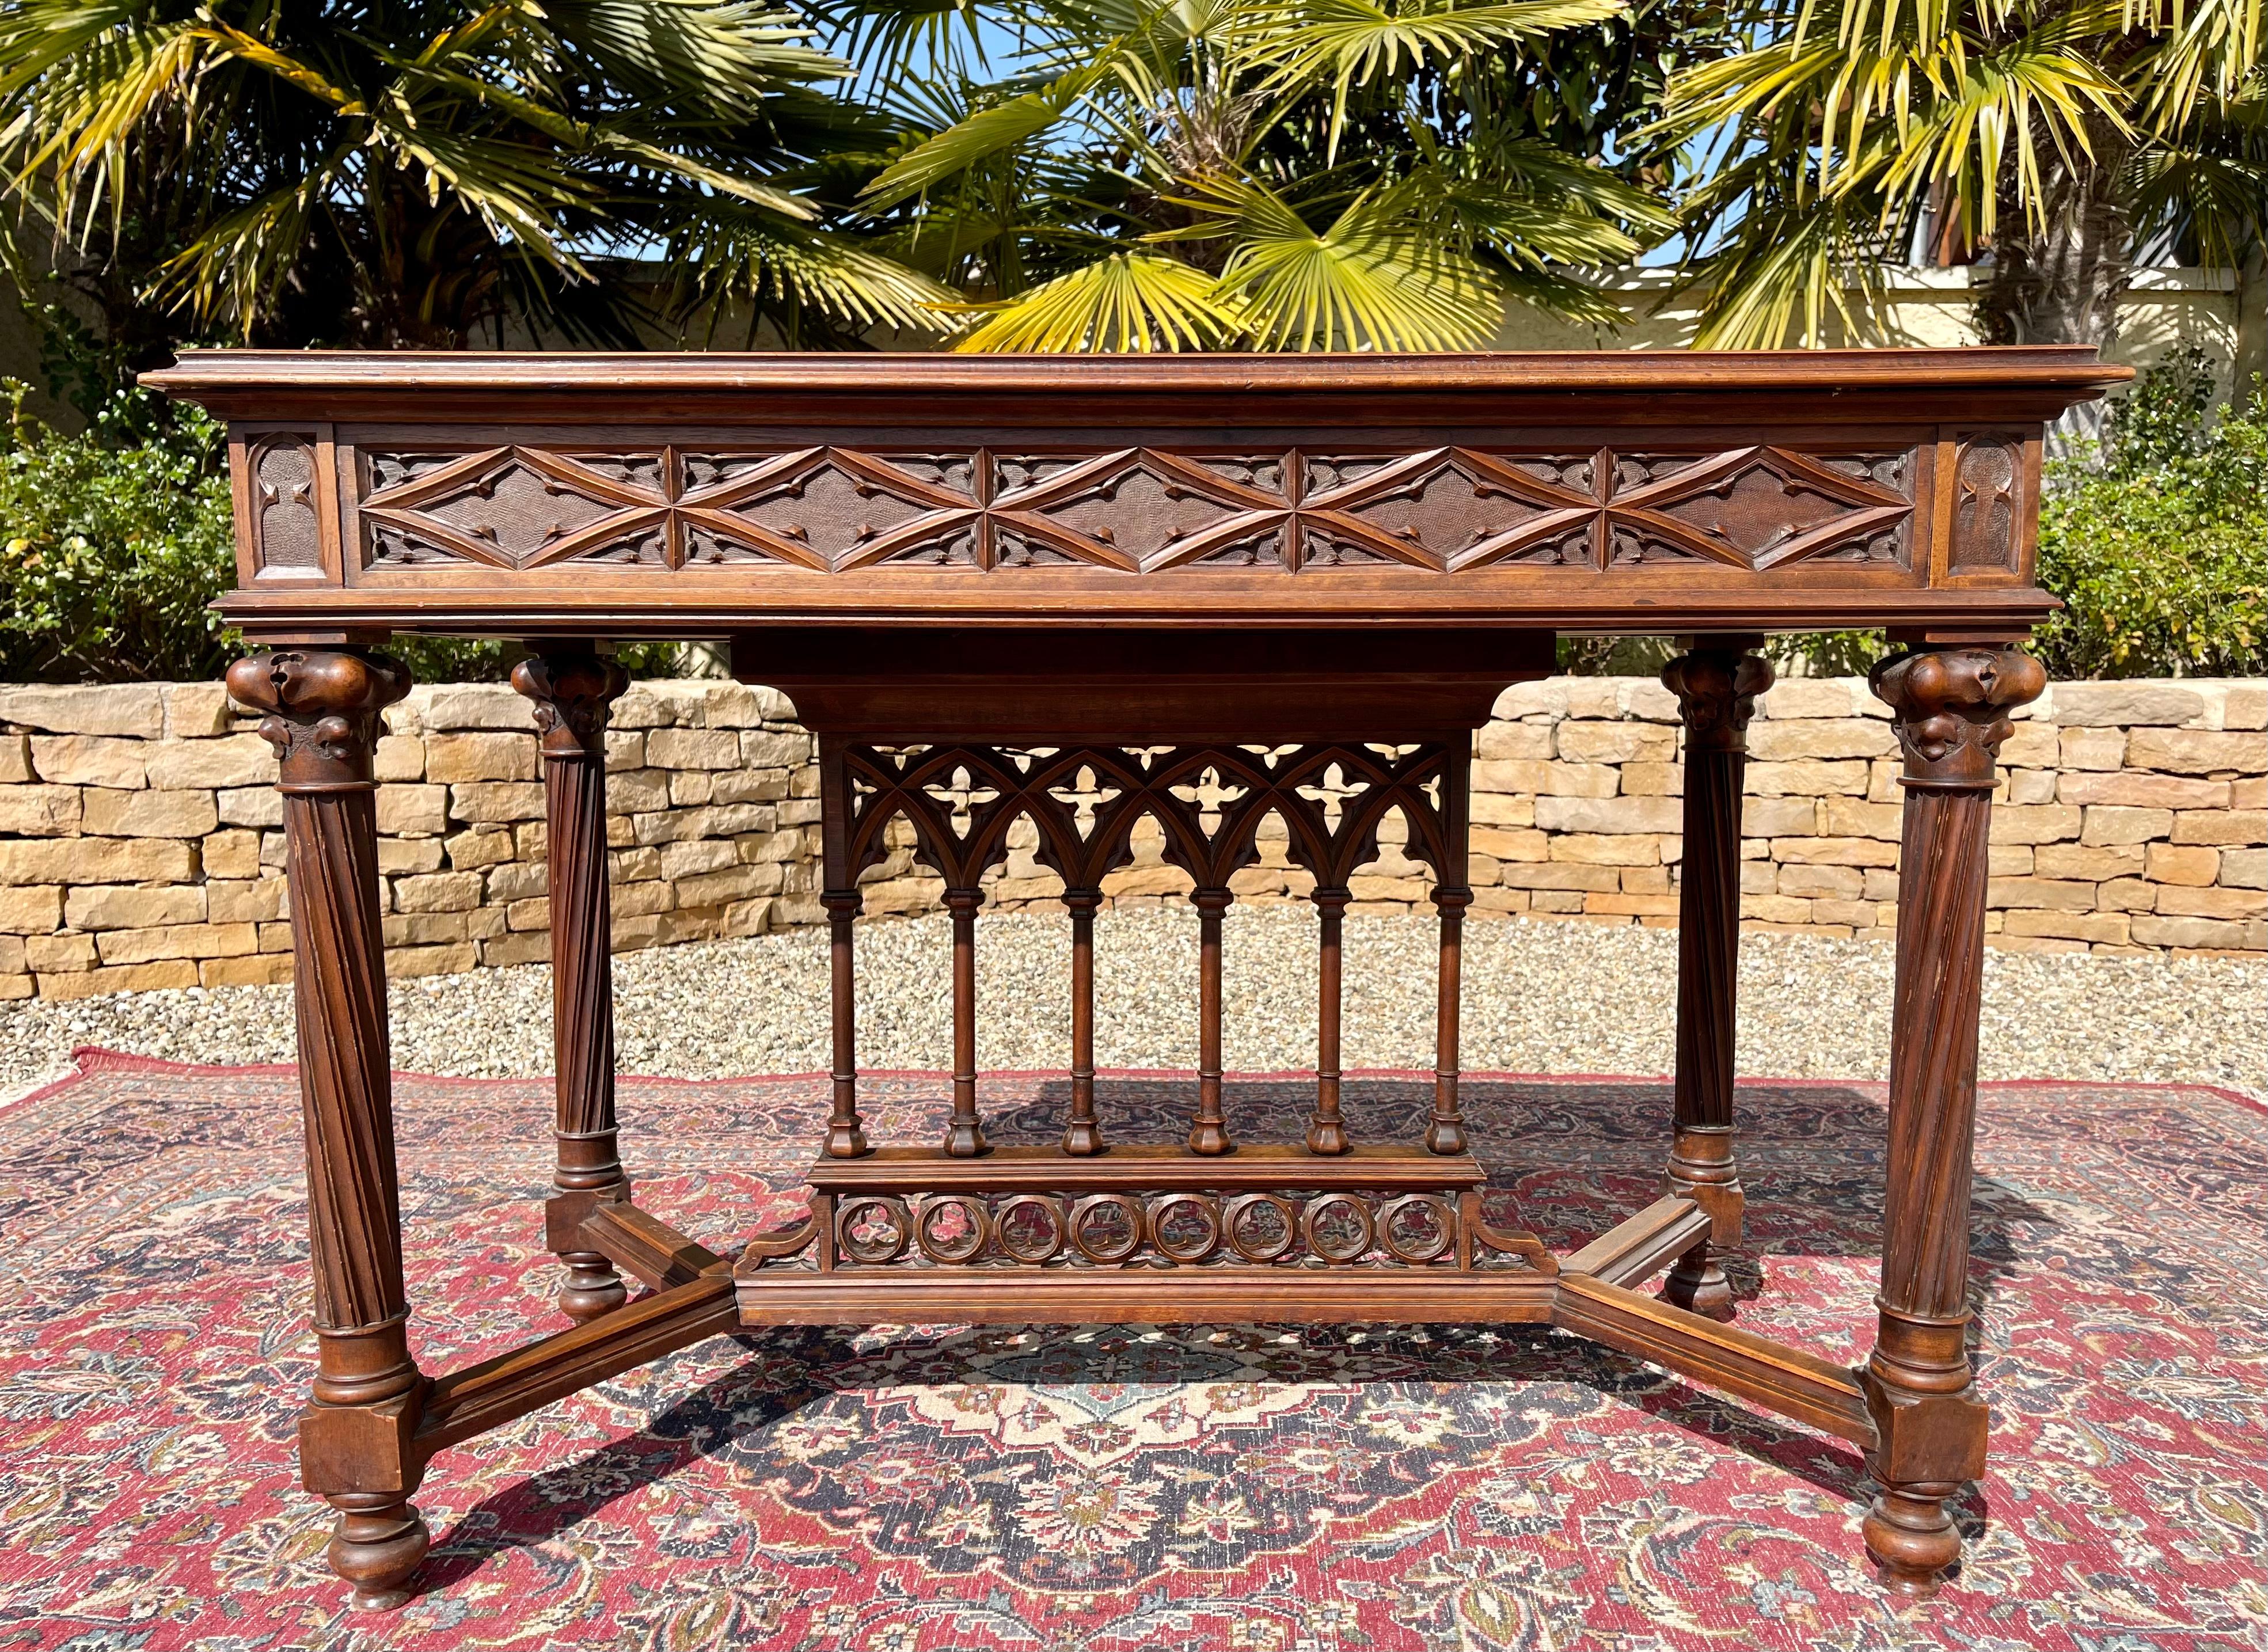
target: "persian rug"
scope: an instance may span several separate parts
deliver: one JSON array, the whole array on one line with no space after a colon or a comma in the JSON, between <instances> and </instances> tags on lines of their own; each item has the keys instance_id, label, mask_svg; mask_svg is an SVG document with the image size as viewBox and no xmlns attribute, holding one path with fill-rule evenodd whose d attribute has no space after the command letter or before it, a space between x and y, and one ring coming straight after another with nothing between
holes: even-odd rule
<instances>
[{"instance_id":1,"label":"persian rug","mask_svg":"<svg viewBox=\"0 0 2268 1652\"><path fill-rule=\"evenodd\" d=\"M312 1371L296 1095L289 1070L188 1068L85 1051L79 1075L0 1110L0 1223L8 1237L0 1369L0 1649L806 1648L819 1652L1551 1652L1719 1648L2149 1652L2268 1646L2268 1116L2243 1098L2200 1088L2004 1084L1984 1090L1972 1280L1995 1432L1991 1471L1959 1507L1970 1560L1937 1601L1894 1610L1863 1564L1857 1526L1871 1489L1854 1451L1562 1333L1529 1328L802 1329L719 1338L442 1455L416 1501L436 1537L413 1603L394 1615L350 1614L321 1560L330 1513L296 1486L292 1422ZM471 1361L558 1326L537 1211L549 1169L548 1083L402 1078L397 1102L416 1348L429 1370ZM1736 1272L1743 1323L1846 1363L1864 1357L1875 1271L1883 1098L1879 1085L1755 1082L1741 1093L1751 1243ZM1665 1083L1478 1076L1465 1091L1495 1210L1568 1250L1653 1197L1667 1137ZM712 1243L785 1222L827 1099L822 1078L624 1083L625 1147L644 1205ZM1106 1081L1101 1112L1120 1140L1176 1135L1189 1086L1154 1075ZM1358 1137L1415 1136L1426 1103L1422 1075L1371 1074L1347 1085ZM1066 1087L1049 1075L988 1080L996 1139L1050 1139ZM877 1137L932 1136L945 1105L934 1076L888 1074L867 1086ZM1307 1087L1266 1075L1233 1085L1229 1115L1247 1140L1297 1136Z\"/></svg>"}]
</instances>

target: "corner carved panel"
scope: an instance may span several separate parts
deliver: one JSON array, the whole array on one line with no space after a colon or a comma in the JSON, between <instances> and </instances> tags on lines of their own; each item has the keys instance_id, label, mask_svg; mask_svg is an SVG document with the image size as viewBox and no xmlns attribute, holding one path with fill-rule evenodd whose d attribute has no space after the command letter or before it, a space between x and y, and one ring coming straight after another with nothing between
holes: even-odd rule
<instances>
[{"instance_id":1,"label":"corner carved panel","mask_svg":"<svg viewBox=\"0 0 2268 1652\"><path fill-rule=\"evenodd\" d=\"M1599 572L1682 561L1755 573L1811 559L1910 565L1912 467L1906 453L1810 454L1764 445L1708 453L1530 453L1445 446L1396 453L1108 450L910 454L830 446L767 450L685 449L600 454L515 445L446 453L369 452L361 464L364 556L373 568L450 563L521 571L572 560L672 568L730 565L828 573L903 568L970 572L1083 567L1136 575L1170 570L1267 570L1327 577L1336 570L1400 568L1442 574L1513 563Z\"/></svg>"},{"instance_id":2,"label":"corner carved panel","mask_svg":"<svg viewBox=\"0 0 2268 1652\"><path fill-rule=\"evenodd\" d=\"M1970 439L1961 447L1955 468L1955 490L1949 566L1956 573L2017 572L2019 549L2017 529L2024 464L2020 444L2010 439L1985 435Z\"/></svg>"},{"instance_id":3,"label":"corner carved panel","mask_svg":"<svg viewBox=\"0 0 2268 1652\"><path fill-rule=\"evenodd\" d=\"M303 579L319 578L324 573L318 485L318 452L313 435L286 431L264 436L251 444L247 462L250 483L251 539L257 579Z\"/></svg>"}]
</instances>

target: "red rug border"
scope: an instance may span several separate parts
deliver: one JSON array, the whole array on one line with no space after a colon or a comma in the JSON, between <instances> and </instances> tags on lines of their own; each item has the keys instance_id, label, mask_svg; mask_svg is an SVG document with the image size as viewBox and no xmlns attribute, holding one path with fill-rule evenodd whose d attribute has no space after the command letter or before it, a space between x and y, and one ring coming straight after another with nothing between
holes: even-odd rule
<instances>
[{"instance_id":1,"label":"red rug border","mask_svg":"<svg viewBox=\"0 0 2268 1652\"><path fill-rule=\"evenodd\" d=\"M297 1070L294 1063L228 1065L176 1061L89 1044L73 1048L74 1069L0 1107L1 1111L46 1099L75 1084L105 1072L179 1072L225 1076L284 1073ZM1977 1081L1979 1090L2058 1086L2205 1094L2268 1114L2268 1100L2203 1080L2141 1081L2048 1077ZM1525 1073L1492 1069L1466 1069L1461 1079L1483 1082L1667 1084L1672 1075L1588 1073ZM746 1074L704 1078L620 1073L618 1081L657 1085L696 1087L722 1083L744 1084L802 1083L828 1077L824 1069L798 1073ZM548 1074L492 1077L431 1074L396 1068L394 1077L450 1088L481 1088L538 1083ZM1830 1088L1881 1084L1884 1080L1743 1075L1735 1081L1739 1088ZM1345 1079L1430 1080L1436 1075L1431 1068L1346 1068ZM1108 1080L1195 1079L1195 1070L1100 1068L1095 1076ZM1314 1077L1310 1069L1225 1073L1225 1082L1282 1082ZM885 1080L948 1079L943 1069L861 1068L861 1075ZM985 1069L980 1076L1021 1080L1063 1076L1064 1069L1050 1068Z\"/></svg>"}]
</instances>

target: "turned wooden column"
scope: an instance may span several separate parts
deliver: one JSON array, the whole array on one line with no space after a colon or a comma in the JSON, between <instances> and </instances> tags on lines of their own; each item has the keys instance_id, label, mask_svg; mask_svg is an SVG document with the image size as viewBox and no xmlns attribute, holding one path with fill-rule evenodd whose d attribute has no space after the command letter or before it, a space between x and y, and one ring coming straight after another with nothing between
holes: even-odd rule
<instances>
[{"instance_id":1,"label":"turned wooden column","mask_svg":"<svg viewBox=\"0 0 2268 1652\"><path fill-rule=\"evenodd\" d=\"M1190 896L1200 918L1200 1030L1198 1108L1186 1142L1190 1154L1213 1157L1233 1152L1233 1144L1226 1129L1223 1112L1222 988L1222 918L1235 896L1226 887L1197 888Z\"/></svg>"},{"instance_id":2,"label":"turned wooden column","mask_svg":"<svg viewBox=\"0 0 2268 1652\"><path fill-rule=\"evenodd\" d=\"M1664 1299L1714 1318L1730 1320L1735 1309L1720 1255L1741 1243L1745 1198L1735 1162L1734 1063L1741 889L1741 817L1748 727L1756 699L1774 681L1771 663L1749 651L1761 638L1701 638L1665 667L1660 678L1679 699L1685 734L1673 1142L1667 1178L1668 1191L1691 1198L1711 1219L1711 1234L1680 1257L1665 1280Z\"/></svg>"},{"instance_id":3,"label":"turned wooden column","mask_svg":"<svg viewBox=\"0 0 2268 1652\"><path fill-rule=\"evenodd\" d=\"M429 1532L409 1501L423 1473L411 1447L426 1383L409 1350L391 1101L389 1044L378 874L372 758L381 710L408 691L408 673L387 657L357 652L282 649L238 660L227 672L227 689L239 703L266 713L259 731L278 751L291 904L298 1068L304 1114L318 1361L312 1401L298 1422L303 1483L339 1509L328 1558L361 1608L388 1608L407 1597L406 1583L429 1546Z\"/></svg>"},{"instance_id":4,"label":"turned wooden column","mask_svg":"<svg viewBox=\"0 0 2268 1652\"><path fill-rule=\"evenodd\" d=\"M1449 742L1439 791L1441 837L1436 882L1430 894L1439 921L1435 1086L1425 1138L1427 1150L1438 1154L1462 1154L1468 1145L1461 1108L1462 944L1464 918L1473 897L1469 884L1469 793L1472 740L1469 733Z\"/></svg>"},{"instance_id":5,"label":"turned wooden column","mask_svg":"<svg viewBox=\"0 0 2268 1652\"><path fill-rule=\"evenodd\" d=\"M1064 899L1071 918L1071 1109L1062 1139L1063 1152L1073 1156L1093 1156L1105 1150L1094 1108L1094 920L1103 896L1099 888L1065 889Z\"/></svg>"},{"instance_id":6,"label":"turned wooden column","mask_svg":"<svg viewBox=\"0 0 2268 1652\"><path fill-rule=\"evenodd\" d=\"M830 941L831 1084L830 1112L823 1141L823 1154L829 1158L858 1158L870 1153L857 1104L856 998L853 925L863 906L863 894L850 867L847 837L853 805L841 740L821 732L818 741L821 792L822 906L828 915Z\"/></svg>"},{"instance_id":7,"label":"turned wooden column","mask_svg":"<svg viewBox=\"0 0 2268 1652\"><path fill-rule=\"evenodd\" d=\"M628 1290L613 1264L602 1254L582 1248L576 1236L594 1204L628 1201L630 1187L618 1155L611 960L611 912L606 831L606 732L612 702L627 688L627 675L612 660L580 649L538 653L517 663L511 676L515 689L533 701L546 784L548 887L554 1001L556 1194L546 1207L549 1242L569 1272L556 1301L563 1314L584 1324L624 1303Z\"/></svg>"},{"instance_id":8,"label":"turned wooden column","mask_svg":"<svg viewBox=\"0 0 2268 1652\"><path fill-rule=\"evenodd\" d=\"M1986 896L1989 815L1997 750L2013 730L2007 713L2038 697L2047 682L2041 666L2012 645L1926 647L1885 660L1871 675L1875 694L1891 706L1904 765L1881 1275L1877 1342L1860 1376L1879 1441L1872 1468L1881 1488L1862 1525L1867 1546L1893 1591L1917 1597L1933 1592L1962 1546L1945 1504L1984 1469L1988 1412L1975 1392L1966 1339L1976 1073Z\"/></svg>"},{"instance_id":9,"label":"turned wooden column","mask_svg":"<svg viewBox=\"0 0 2268 1652\"><path fill-rule=\"evenodd\" d=\"M1342 939L1344 912L1351 897L1345 887L1317 887L1310 896L1319 916L1319 1029L1315 1102L1305 1140L1308 1151L1318 1154L1344 1155L1352 1149L1342 1117L1341 1029L1343 1007Z\"/></svg>"},{"instance_id":10,"label":"turned wooden column","mask_svg":"<svg viewBox=\"0 0 2268 1652\"><path fill-rule=\"evenodd\" d=\"M948 888L942 897L952 920L952 1005L954 1053L952 1111L943 1150L951 1157L976 1157L989 1151L977 1107L975 933L976 915L983 899L982 889Z\"/></svg>"}]
</instances>

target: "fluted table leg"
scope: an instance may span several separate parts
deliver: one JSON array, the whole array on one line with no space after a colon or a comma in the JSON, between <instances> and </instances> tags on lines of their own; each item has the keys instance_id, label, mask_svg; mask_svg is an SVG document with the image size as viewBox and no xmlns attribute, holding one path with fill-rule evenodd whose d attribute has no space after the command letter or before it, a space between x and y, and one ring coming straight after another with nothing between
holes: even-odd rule
<instances>
[{"instance_id":1,"label":"fluted table leg","mask_svg":"<svg viewBox=\"0 0 2268 1652\"><path fill-rule=\"evenodd\" d=\"M554 997L556 1189L546 1214L554 1247L569 1272L557 1299L562 1312L584 1324L624 1303L628 1289L614 1265L603 1254L582 1249L573 1238L595 1203L627 1201L630 1187L619 1157L615 1112L610 898L607 852L605 736L612 702L628 685L622 667L588 650L543 653L521 660L512 672L514 687L533 701L545 773L549 901Z\"/></svg>"},{"instance_id":2,"label":"fluted table leg","mask_svg":"<svg viewBox=\"0 0 2268 1652\"><path fill-rule=\"evenodd\" d=\"M304 1112L318 1362L311 1405L298 1422L303 1484L340 1510L329 1546L329 1561L364 1609L397 1605L431 1539L409 1499L423 1474L411 1446L426 1383L409 1352L390 1088L390 1057L379 889L372 756L382 709L408 691L408 673L385 656L345 651L280 650L238 660L226 680L237 702L266 713L260 733L278 749L291 906L299 1075Z\"/></svg>"},{"instance_id":3,"label":"fluted table leg","mask_svg":"<svg viewBox=\"0 0 2268 1652\"><path fill-rule=\"evenodd\" d=\"M1748 727L1756 697L1770 689L1774 676L1768 660L1749 651L1761 638L1736 638L1703 640L1665 667L1661 681L1678 696L1686 733L1673 1136L1668 1191L1690 1197L1712 1220L1709 1235L1681 1256L1664 1281L1665 1299L1712 1317L1730 1320L1735 1309L1720 1257L1742 1240L1745 1198L1735 1161L1734 1061L1739 940L1741 816Z\"/></svg>"},{"instance_id":4,"label":"fluted table leg","mask_svg":"<svg viewBox=\"0 0 2268 1652\"><path fill-rule=\"evenodd\" d=\"M1904 814L1900 867L1881 1279L1877 1341L1860 1377L1879 1440L1873 1467L1881 1490L1862 1525L1867 1546L1894 1592L1929 1595L1962 1548L1945 1504L1984 1470L1988 1412L1976 1394L1965 1339L1977 1041L1986 896L1988 829L1997 749L2013 730L2007 713L2036 697L2046 685L2043 668L2014 646L1920 648L1882 662L1872 674L1875 693L1889 704L1904 758Z\"/></svg>"}]
</instances>

